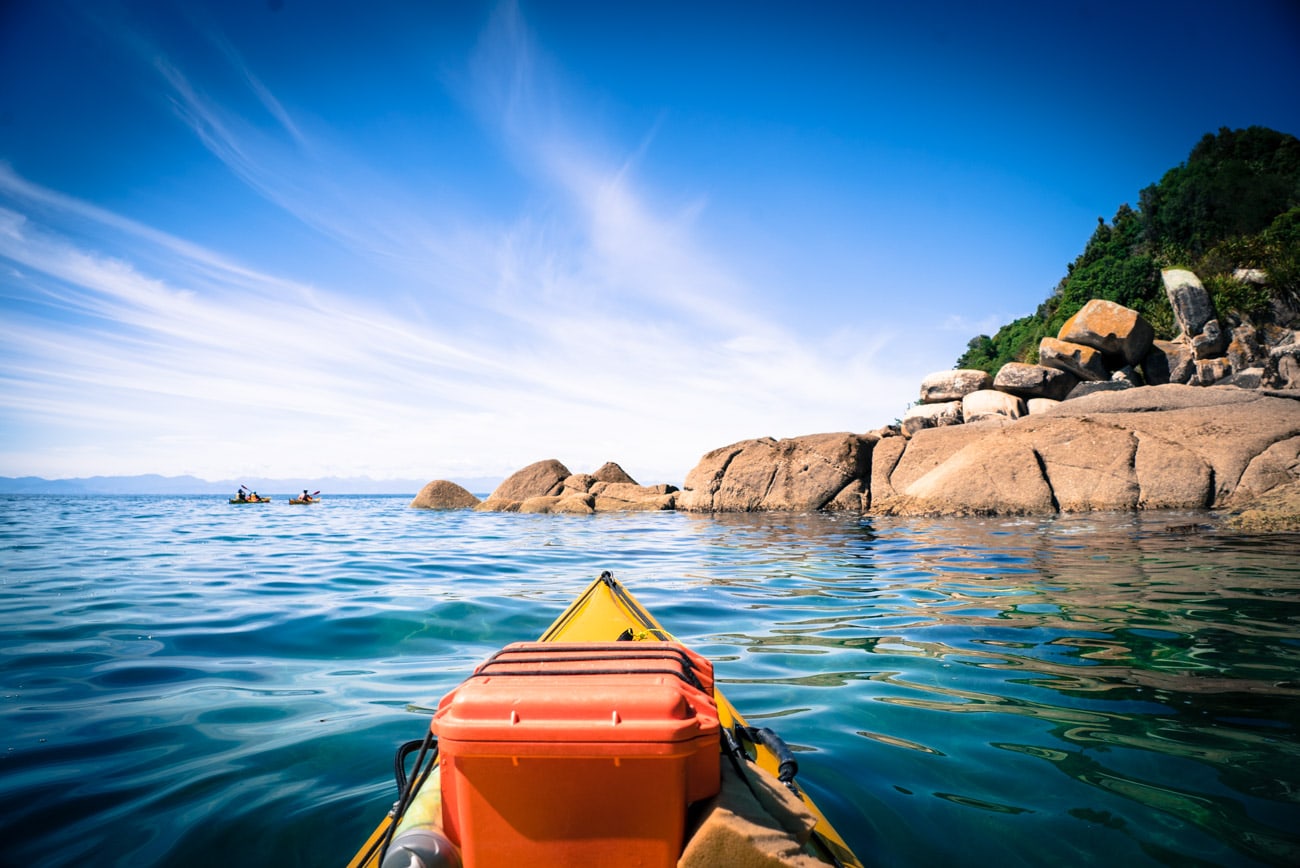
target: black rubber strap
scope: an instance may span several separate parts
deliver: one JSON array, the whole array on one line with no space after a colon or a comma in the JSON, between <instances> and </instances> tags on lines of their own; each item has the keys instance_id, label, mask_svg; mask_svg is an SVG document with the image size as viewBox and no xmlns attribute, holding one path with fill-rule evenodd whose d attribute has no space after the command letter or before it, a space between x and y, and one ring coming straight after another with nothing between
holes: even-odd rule
<instances>
[{"instance_id":1,"label":"black rubber strap","mask_svg":"<svg viewBox=\"0 0 1300 868\"><path fill-rule=\"evenodd\" d=\"M788 745L772 730L766 727L745 727L746 734L753 743L762 745L772 751L778 762L778 779L789 787L794 788L794 779L798 772L798 762Z\"/></svg>"}]
</instances>

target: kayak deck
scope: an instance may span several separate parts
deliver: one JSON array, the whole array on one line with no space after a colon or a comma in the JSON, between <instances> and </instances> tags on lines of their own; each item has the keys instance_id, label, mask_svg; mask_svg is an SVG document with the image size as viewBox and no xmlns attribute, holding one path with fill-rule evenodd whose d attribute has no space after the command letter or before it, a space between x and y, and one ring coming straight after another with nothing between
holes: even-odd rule
<instances>
[{"instance_id":1,"label":"kayak deck","mask_svg":"<svg viewBox=\"0 0 1300 868\"><path fill-rule=\"evenodd\" d=\"M566 643L605 643L619 641L676 641L642 605L610 573L605 572L588 586L539 638L541 642ZM817 822L808 845L810 853L828 864L854 868L862 868L862 864L807 794L796 788L796 793ZM377 868L379 849L394 818L386 816L349 863L348 868ZM774 749L758 740L746 740L745 748L756 764L775 779L779 775L782 760ZM714 693L720 726L728 731L743 732L747 724L716 687Z\"/></svg>"}]
</instances>

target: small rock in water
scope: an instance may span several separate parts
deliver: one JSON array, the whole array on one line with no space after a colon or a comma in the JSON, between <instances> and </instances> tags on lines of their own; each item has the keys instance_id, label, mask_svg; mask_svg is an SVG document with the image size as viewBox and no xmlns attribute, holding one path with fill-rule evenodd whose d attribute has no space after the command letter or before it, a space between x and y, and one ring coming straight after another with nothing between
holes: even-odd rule
<instances>
[{"instance_id":1,"label":"small rock in water","mask_svg":"<svg viewBox=\"0 0 1300 868\"><path fill-rule=\"evenodd\" d=\"M1210 529L1208 525L1191 523L1189 524L1169 525L1162 529L1163 533L1174 535L1177 534L1190 534Z\"/></svg>"}]
</instances>

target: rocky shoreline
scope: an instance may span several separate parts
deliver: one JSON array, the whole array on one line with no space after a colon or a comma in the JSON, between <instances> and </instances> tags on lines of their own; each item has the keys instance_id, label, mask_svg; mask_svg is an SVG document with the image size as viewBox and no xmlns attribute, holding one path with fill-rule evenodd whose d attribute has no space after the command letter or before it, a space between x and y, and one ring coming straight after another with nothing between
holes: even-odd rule
<instances>
[{"instance_id":1,"label":"rocky shoreline","mask_svg":"<svg viewBox=\"0 0 1300 868\"><path fill-rule=\"evenodd\" d=\"M671 484L641 486L612 461L593 473L574 473L554 459L537 462L511 475L484 501L447 480L432 481L412 502L412 507L579 514L607 511L680 510L697 512L842 510L877 515L1016 515L1103 510L1189 509L1230 511L1229 522L1239 529L1300 530L1300 332L1272 325L1220 324L1195 274L1167 269L1164 284L1182 333L1175 341L1154 340L1151 327L1135 312L1109 301L1090 301L1052 338L1042 339L1038 364L1009 363L994 376L973 370L940 371L922 381L919 401L898 424L862 434L844 432L746 440L706 452L679 489Z\"/></svg>"}]
</instances>

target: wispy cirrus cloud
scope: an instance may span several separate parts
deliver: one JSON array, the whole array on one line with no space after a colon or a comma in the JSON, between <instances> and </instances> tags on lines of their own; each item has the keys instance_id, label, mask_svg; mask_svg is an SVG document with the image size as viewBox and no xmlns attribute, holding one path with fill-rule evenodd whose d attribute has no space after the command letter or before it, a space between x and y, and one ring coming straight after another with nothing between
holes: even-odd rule
<instances>
[{"instance_id":1,"label":"wispy cirrus cloud","mask_svg":"<svg viewBox=\"0 0 1300 868\"><path fill-rule=\"evenodd\" d=\"M636 176L638 154L653 144L650 130L626 154L588 144L577 104L511 4L488 25L458 93L503 153L495 170L527 189L516 211L473 222L410 194L394 168L373 164L323 121L305 122L218 36L221 52L252 101L223 104L207 96L180 63L151 54L177 116L232 175L262 198L335 243L376 278L366 290L297 278L288 266L260 267L0 169L0 256L6 316L0 331L6 368L0 417L31 436L0 449L0 470L58 475L166 470L216 478L257 471L285 476L332 472L395 476L505 473L541 457L556 456L580 470L614 459L648 480L678 481L705 450L745 437L873 427L898 413L915 372L888 370L885 335L841 323L832 339L809 341L763 313L762 293L698 241L697 224L709 216L704 197L688 194L666 209ZM82 451L41 449L42 430L69 444L88 429L99 432L90 469ZM250 109L272 116L270 127L244 116Z\"/></svg>"}]
</instances>

